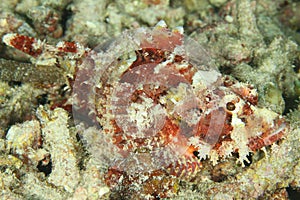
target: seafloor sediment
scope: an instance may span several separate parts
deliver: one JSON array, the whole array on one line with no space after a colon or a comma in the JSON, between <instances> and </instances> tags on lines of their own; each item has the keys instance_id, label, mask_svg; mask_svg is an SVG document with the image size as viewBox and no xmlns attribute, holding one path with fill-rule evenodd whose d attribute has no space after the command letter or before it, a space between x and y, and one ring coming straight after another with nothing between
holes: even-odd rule
<instances>
[{"instance_id":1,"label":"seafloor sediment","mask_svg":"<svg viewBox=\"0 0 300 200\"><path fill-rule=\"evenodd\" d=\"M143 0L139 1L117 0L113 1L73 0L50 1L36 0L8 0L0 3L0 84L0 199L185 199L293 199L300 187L300 107L299 103L300 87L300 30L299 1L241 0ZM249 105L248 118L238 122L246 124L247 133L265 129L272 124L277 129L270 133L258 134L257 138L248 137L245 146L249 147L249 152L242 153L242 145L221 156L220 149L224 143L219 144L218 150L202 155L198 147L193 152L198 160L181 163L188 171L179 170L169 171L170 166L148 172L134 165L134 158L147 165L150 148L135 140L129 145L123 145L114 134L108 126L105 98L114 93L109 91L111 79L96 75L101 81L85 79L80 87L87 92L82 95L93 93L108 95L104 96L98 95L99 105L95 106L96 113L90 110L89 98L79 102L81 106L88 109L75 116L74 110L76 99L74 92L80 79L99 71L117 77L118 68L108 68L104 71L91 69L92 59L86 59L91 51L95 54L92 58L107 59L100 54L110 48L113 41L117 41L124 30L144 30L140 27L152 27L165 28L162 19L172 31L169 42L176 42L175 36L183 30L186 37L190 38L205 50L205 55L193 57L199 64L203 58L206 64L216 70L204 78L208 85L211 77L221 76L230 83L217 83L213 94L220 94L219 90L229 90L230 95L237 94L245 105ZM243 137L237 137L239 124L234 120L225 129L229 134L223 142ZM168 95L180 102L180 98L185 98L174 92L166 95L162 92L154 95L165 95L165 99L158 99L167 105L176 106L176 102L168 103ZM125 148L133 149L137 156L122 163L118 163L129 154ZM131 54L123 57L107 57L108 60L125 60L120 66L126 66ZM148 63L162 61L160 51L155 50L154 55ZM226 120L239 119L232 112L238 104L228 108L230 115ZM90 122L84 125L75 120L81 120L87 116L91 116ZM249 92L254 91L258 99L246 98ZM153 46L143 49L147 54L153 52ZM243 90L235 90L233 85L240 85ZM155 31L150 33L154 41L157 36ZM114 168L116 163L127 172ZM134 144L140 144L139 148L133 148ZM126 135L128 141L134 137ZM189 141L190 146L198 146ZM145 52L138 52L145 57Z\"/></svg>"}]
</instances>

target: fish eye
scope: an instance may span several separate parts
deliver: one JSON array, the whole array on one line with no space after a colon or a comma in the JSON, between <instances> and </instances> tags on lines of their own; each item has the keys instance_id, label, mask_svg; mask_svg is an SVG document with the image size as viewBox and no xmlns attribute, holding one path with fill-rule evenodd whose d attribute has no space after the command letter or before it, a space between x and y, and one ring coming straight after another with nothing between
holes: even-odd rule
<instances>
[{"instance_id":1,"label":"fish eye","mask_svg":"<svg viewBox=\"0 0 300 200\"><path fill-rule=\"evenodd\" d=\"M235 109L235 104L231 102L228 102L226 105L226 109L230 111L234 111Z\"/></svg>"}]
</instances>

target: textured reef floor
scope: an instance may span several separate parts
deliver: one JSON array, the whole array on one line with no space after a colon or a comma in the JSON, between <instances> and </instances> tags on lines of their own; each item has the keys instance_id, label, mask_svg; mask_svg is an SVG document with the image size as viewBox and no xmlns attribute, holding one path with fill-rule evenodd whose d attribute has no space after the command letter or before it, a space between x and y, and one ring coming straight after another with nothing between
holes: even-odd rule
<instances>
[{"instance_id":1,"label":"textured reef floor","mask_svg":"<svg viewBox=\"0 0 300 200\"><path fill-rule=\"evenodd\" d=\"M0 2L0 199L7 199L164 199L299 199L300 181L300 25L300 1L284 0L273 1L267 0L132 0L104 0L100 1L86 0L10 0Z\"/></svg>"}]
</instances>

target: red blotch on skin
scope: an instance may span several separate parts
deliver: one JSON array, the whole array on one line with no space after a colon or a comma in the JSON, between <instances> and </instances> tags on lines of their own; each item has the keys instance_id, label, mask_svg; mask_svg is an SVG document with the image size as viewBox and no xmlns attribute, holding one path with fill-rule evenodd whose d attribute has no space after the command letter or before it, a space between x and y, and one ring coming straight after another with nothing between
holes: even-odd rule
<instances>
[{"instance_id":1,"label":"red blotch on skin","mask_svg":"<svg viewBox=\"0 0 300 200\"><path fill-rule=\"evenodd\" d=\"M173 122L172 121L171 119L167 118L166 119L164 126L160 132L159 131L159 135L160 135L164 138L165 142L165 144L167 144L171 142L172 142L173 138L177 135L178 135L178 134L180 130L178 125Z\"/></svg>"},{"instance_id":2,"label":"red blotch on skin","mask_svg":"<svg viewBox=\"0 0 300 200\"><path fill-rule=\"evenodd\" d=\"M137 57L135 61L132 64L128 70L129 70L141 65L151 63L156 63L156 64L160 63L166 59L165 55L165 51L159 50L161 49L149 48L144 48L135 52Z\"/></svg>"},{"instance_id":3,"label":"red blotch on skin","mask_svg":"<svg viewBox=\"0 0 300 200\"><path fill-rule=\"evenodd\" d=\"M209 129L213 129L216 127L213 127L214 123L211 123L212 117L212 115L218 115L215 113L220 111L216 110L215 110L213 111L207 115L201 118L198 124L198 129L196 135L199 135L201 139L209 143L210 143L210 138L212 138L212 142L211 145L214 145L213 149L218 149L221 145L223 141L227 141L232 139L229 138L231 132L233 129L233 128L231 124L231 114L227 112L223 122L222 129L221 133L220 134L217 130L216 134L218 135L208 135L208 131ZM218 138L217 140L213 139L217 137ZM216 126L220 126L218 125L216 124ZM214 133L216 132L211 132Z\"/></svg>"},{"instance_id":4,"label":"red blotch on skin","mask_svg":"<svg viewBox=\"0 0 300 200\"><path fill-rule=\"evenodd\" d=\"M76 53L77 51L77 47L75 42L69 42L65 41L63 45L63 46L58 48L59 51L64 52Z\"/></svg>"},{"instance_id":5,"label":"red blotch on skin","mask_svg":"<svg viewBox=\"0 0 300 200\"><path fill-rule=\"evenodd\" d=\"M68 104L65 103L67 103L67 99L63 99L63 100L55 102L50 106L50 109L53 110L56 108L62 108L68 112L71 113L72 111L72 105Z\"/></svg>"},{"instance_id":6,"label":"red blotch on skin","mask_svg":"<svg viewBox=\"0 0 300 200\"><path fill-rule=\"evenodd\" d=\"M106 174L105 173L104 180L106 184L107 185L112 188L113 188L118 185L119 182L122 176L125 176L124 173L116 169L112 168L110 168Z\"/></svg>"},{"instance_id":7,"label":"red blotch on skin","mask_svg":"<svg viewBox=\"0 0 300 200\"><path fill-rule=\"evenodd\" d=\"M253 94L252 91L253 87L252 89L251 86L248 86L246 87L235 88L235 87L232 88L235 93L239 95L240 95L241 98L249 102L253 105L257 105L258 103L258 98L257 94Z\"/></svg>"},{"instance_id":8,"label":"red blotch on skin","mask_svg":"<svg viewBox=\"0 0 300 200\"><path fill-rule=\"evenodd\" d=\"M193 78L194 75L196 71L195 70L192 66L193 65L189 65L188 68L184 68L179 70L179 73L183 75L186 80L191 84L192 84Z\"/></svg>"},{"instance_id":9,"label":"red blotch on skin","mask_svg":"<svg viewBox=\"0 0 300 200\"><path fill-rule=\"evenodd\" d=\"M164 28L161 28L161 30L157 30L152 32L151 35L151 40L148 39L150 38L145 37L141 42L140 48L147 48L151 47L155 49L161 49L164 51L168 51L172 52L175 48L177 46L182 45L183 35L179 32L171 32L166 30L168 29Z\"/></svg>"},{"instance_id":10,"label":"red blotch on skin","mask_svg":"<svg viewBox=\"0 0 300 200\"><path fill-rule=\"evenodd\" d=\"M36 40L32 37L22 35L18 35L11 39L10 44L15 48L22 51L23 52L32 56L35 57L39 56L42 52L42 49L35 49L34 47L34 43L36 43Z\"/></svg>"},{"instance_id":11,"label":"red blotch on skin","mask_svg":"<svg viewBox=\"0 0 300 200\"><path fill-rule=\"evenodd\" d=\"M262 148L262 147L270 145L280 140L284 135L286 131L286 126L285 122L281 119L275 121L276 126L272 128L268 128L268 126L266 126L266 130L262 133L262 135L254 137L249 139L248 146L252 151L255 151ZM279 129L280 131L277 130ZM275 135L274 133L275 131Z\"/></svg>"},{"instance_id":12,"label":"red blotch on skin","mask_svg":"<svg viewBox=\"0 0 300 200\"><path fill-rule=\"evenodd\" d=\"M252 110L250 105L249 104L245 104L242 109L243 110L243 114L247 116L249 116L253 114L253 110Z\"/></svg>"}]
</instances>

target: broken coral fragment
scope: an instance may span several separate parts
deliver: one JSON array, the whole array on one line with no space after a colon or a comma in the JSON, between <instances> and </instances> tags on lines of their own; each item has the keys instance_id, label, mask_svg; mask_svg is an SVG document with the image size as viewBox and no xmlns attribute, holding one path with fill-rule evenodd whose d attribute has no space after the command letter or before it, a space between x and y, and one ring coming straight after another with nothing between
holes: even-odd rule
<instances>
[{"instance_id":1,"label":"broken coral fragment","mask_svg":"<svg viewBox=\"0 0 300 200\"><path fill-rule=\"evenodd\" d=\"M50 153L52 164L52 171L48 178L48 182L59 187L63 187L67 192L73 192L79 181L79 170L77 166L76 150L74 145L75 141L71 134L73 133L68 129L68 119L69 117L67 112L61 108L57 108L52 111L46 109L40 106L37 111L37 115L42 124L43 146Z\"/></svg>"}]
</instances>

